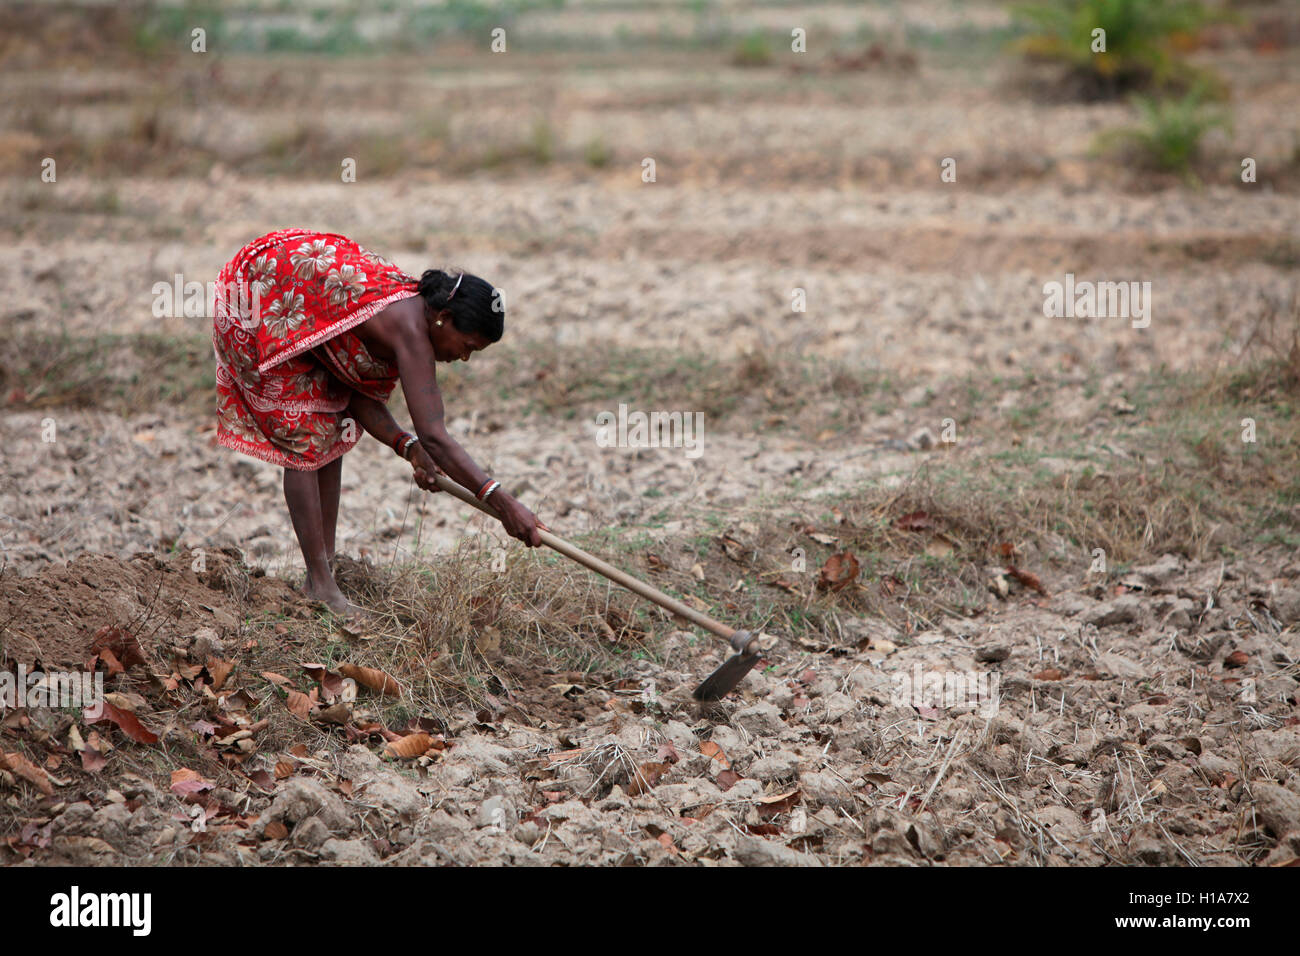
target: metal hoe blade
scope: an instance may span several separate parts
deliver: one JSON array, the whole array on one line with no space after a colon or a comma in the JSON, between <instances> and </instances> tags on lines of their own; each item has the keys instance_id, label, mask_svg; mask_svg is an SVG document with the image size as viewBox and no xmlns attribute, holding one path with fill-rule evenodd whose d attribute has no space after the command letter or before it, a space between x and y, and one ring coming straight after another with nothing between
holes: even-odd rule
<instances>
[{"instance_id":1,"label":"metal hoe blade","mask_svg":"<svg viewBox=\"0 0 1300 956\"><path fill-rule=\"evenodd\" d=\"M731 692L759 661L761 657L755 636L746 631L736 631L730 640L731 646L739 652L730 657L695 689L692 696L697 700L703 702L713 702L721 699Z\"/></svg>"}]
</instances>

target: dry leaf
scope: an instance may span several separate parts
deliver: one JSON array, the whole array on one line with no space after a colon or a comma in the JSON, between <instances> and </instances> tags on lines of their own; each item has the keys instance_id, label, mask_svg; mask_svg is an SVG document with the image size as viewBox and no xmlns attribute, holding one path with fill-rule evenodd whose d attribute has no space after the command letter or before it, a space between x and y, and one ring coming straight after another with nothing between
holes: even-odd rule
<instances>
[{"instance_id":1,"label":"dry leaf","mask_svg":"<svg viewBox=\"0 0 1300 956\"><path fill-rule=\"evenodd\" d=\"M211 677L211 686L214 691L220 690L234 668L233 662L214 657L207 660L206 667Z\"/></svg>"},{"instance_id":2,"label":"dry leaf","mask_svg":"<svg viewBox=\"0 0 1300 956\"><path fill-rule=\"evenodd\" d=\"M915 511L896 518L894 524L897 529L907 531L916 531L931 530L935 528L935 521L926 511Z\"/></svg>"},{"instance_id":3,"label":"dry leaf","mask_svg":"<svg viewBox=\"0 0 1300 956\"><path fill-rule=\"evenodd\" d=\"M91 645L91 652L98 654L107 650L124 667L128 669L134 666L142 666L146 664L146 659L137 638L125 629L111 626L102 628L96 633Z\"/></svg>"},{"instance_id":4,"label":"dry leaf","mask_svg":"<svg viewBox=\"0 0 1300 956\"><path fill-rule=\"evenodd\" d=\"M87 722L92 724L107 721L116 725L129 737L138 743L151 744L157 743L159 737L143 726L133 713L119 709L106 699L102 703L102 711L99 717L93 719L87 711L83 715Z\"/></svg>"},{"instance_id":5,"label":"dry leaf","mask_svg":"<svg viewBox=\"0 0 1300 956\"><path fill-rule=\"evenodd\" d=\"M1013 565L1008 565L1006 569L1006 573L1026 587L1031 589L1042 595L1046 595L1049 593L1037 575L1018 568Z\"/></svg>"},{"instance_id":6,"label":"dry leaf","mask_svg":"<svg viewBox=\"0 0 1300 956\"><path fill-rule=\"evenodd\" d=\"M322 722L336 724L341 726L347 723L351 716L352 710L348 703L340 702L321 710L315 714L315 718Z\"/></svg>"},{"instance_id":7,"label":"dry leaf","mask_svg":"<svg viewBox=\"0 0 1300 956\"><path fill-rule=\"evenodd\" d=\"M801 792L798 788L787 793L760 797L758 810L761 816L770 816L789 811L800 800Z\"/></svg>"},{"instance_id":8,"label":"dry leaf","mask_svg":"<svg viewBox=\"0 0 1300 956\"><path fill-rule=\"evenodd\" d=\"M854 555L849 552L840 552L830 556L821 569L818 584L819 588L825 590L839 591L854 581L860 573L860 566Z\"/></svg>"},{"instance_id":9,"label":"dry leaf","mask_svg":"<svg viewBox=\"0 0 1300 956\"><path fill-rule=\"evenodd\" d=\"M412 758L422 755L429 750L432 743L431 735L424 733L418 733L409 735L398 740L388 743L385 749L385 753L390 756L400 758Z\"/></svg>"},{"instance_id":10,"label":"dry leaf","mask_svg":"<svg viewBox=\"0 0 1300 956\"><path fill-rule=\"evenodd\" d=\"M203 777L198 772L188 768L180 768L172 772L170 789L176 794L183 797L191 796L213 788L215 784Z\"/></svg>"},{"instance_id":11,"label":"dry leaf","mask_svg":"<svg viewBox=\"0 0 1300 956\"><path fill-rule=\"evenodd\" d=\"M728 535L723 534L717 540L721 545L725 554L734 561L740 562L744 562L746 558L748 550L740 541Z\"/></svg>"},{"instance_id":12,"label":"dry leaf","mask_svg":"<svg viewBox=\"0 0 1300 956\"><path fill-rule=\"evenodd\" d=\"M640 765L636 770L629 784L627 792L629 796L637 796L647 792L657 785L662 776L671 768L669 763L648 762Z\"/></svg>"},{"instance_id":13,"label":"dry leaf","mask_svg":"<svg viewBox=\"0 0 1300 956\"><path fill-rule=\"evenodd\" d=\"M729 759L721 747L717 743L710 741L706 741L700 745L700 753L719 763L724 770L730 769Z\"/></svg>"},{"instance_id":14,"label":"dry leaf","mask_svg":"<svg viewBox=\"0 0 1300 956\"><path fill-rule=\"evenodd\" d=\"M91 773L100 773L106 766L107 760L100 751L90 744L86 744L78 751L81 758L82 766L85 771Z\"/></svg>"},{"instance_id":15,"label":"dry leaf","mask_svg":"<svg viewBox=\"0 0 1300 956\"><path fill-rule=\"evenodd\" d=\"M301 669L313 680L320 684L326 702L330 702L341 694L343 689L343 680L341 676L328 670L325 665L310 663L312 664L300 664Z\"/></svg>"},{"instance_id":16,"label":"dry leaf","mask_svg":"<svg viewBox=\"0 0 1300 956\"><path fill-rule=\"evenodd\" d=\"M288 837L289 833L287 826L282 821L272 821L265 826L264 833L267 839L276 840L282 840Z\"/></svg>"},{"instance_id":17,"label":"dry leaf","mask_svg":"<svg viewBox=\"0 0 1300 956\"><path fill-rule=\"evenodd\" d=\"M36 786L39 790L47 796L53 795L53 787L49 775L42 769L30 761L20 753L0 753L0 769L6 769Z\"/></svg>"},{"instance_id":18,"label":"dry leaf","mask_svg":"<svg viewBox=\"0 0 1300 956\"><path fill-rule=\"evenodd\" d=\"M396 680L381 670L349 664L339 666L339 672L346 677L351 678L361 685L384 696L400 696L401 688Z\"/></svg>"},{"instance_id":19,"label":"dry leaf","mask_svg":"<svg viewBox=\"0 0 1300 956\"><path fill-rule=\"evenodd\" d=\"M1065 675L1063 671L1057 668L1048 668L1032 675L1035 680L1050 681L1059 681L1063 679Z\"/></svg>"},{"instance_id":20,"label":"dry leaf","mask_svg":"<svg viewBox=\"0 0 1300 956\"><path fill-rule=\"evenodd\" d=\"M1228 668L1238 668L1243 667L1249 662L1249 658L1247 654L1239 649L1229 654L1224 661L1224 666Z\"/></svg>"},{"instance_id":21,"label":"dry leaf","mask_svg":"<svg viewBox=\"0 0 1300 956\"><path fill-rule=\"evenodd\" d=\"M294 690L289 690L286 703L288 708L292 713L301 718L307 718L315 705L309 696L301 692Z\"/></svg>"}]
</instances>

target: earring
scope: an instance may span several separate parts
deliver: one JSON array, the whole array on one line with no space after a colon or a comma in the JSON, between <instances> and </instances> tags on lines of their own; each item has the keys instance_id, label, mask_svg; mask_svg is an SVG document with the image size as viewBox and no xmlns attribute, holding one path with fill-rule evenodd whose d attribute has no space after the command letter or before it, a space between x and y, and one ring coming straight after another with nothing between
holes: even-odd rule
<instances>
[{"instance_id":1,"label":"earring","mask_svg":"<svg viewBox=\"0 0 1300 956\"><path fill-rule=\"evenodd\" d=\"M437 320L435 324L436 326L441 327L443 324L442 320Z\"/></svg>"}]
</instances>

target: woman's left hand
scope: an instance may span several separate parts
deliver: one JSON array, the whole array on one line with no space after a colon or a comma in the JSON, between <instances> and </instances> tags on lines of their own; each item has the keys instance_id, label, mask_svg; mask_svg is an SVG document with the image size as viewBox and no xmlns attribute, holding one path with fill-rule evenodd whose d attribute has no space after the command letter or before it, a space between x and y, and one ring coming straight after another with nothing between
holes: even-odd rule
<instances>
[{"instance_id":1,"label":"woman's left hand","mask_svg":"<svg viewBox=\"0 0 1300 956\"><path fill-rule=\"evenodd\" d=\"M410 459L414 472L414 477L417 485L422 489L435 494L441 490L434 480L434 475L445 475L429 455L417 442L413 447Z\"/></svg>"}]
</instances>

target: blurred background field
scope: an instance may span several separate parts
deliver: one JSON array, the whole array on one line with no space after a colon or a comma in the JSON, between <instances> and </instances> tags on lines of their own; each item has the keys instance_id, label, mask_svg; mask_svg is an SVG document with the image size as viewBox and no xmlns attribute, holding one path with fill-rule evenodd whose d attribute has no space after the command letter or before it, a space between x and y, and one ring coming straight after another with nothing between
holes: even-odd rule
<instances>
[{"instance_id":1,"label":"blurred background field","mask_svg":"<svg viewBox=\"0 0 1300 956\"><path fill-rule=\"evenodd\" d=\"M272 229L300 226L345 233L405 268L465 267L506 290L507 337L468 365L439 370L452 430L469 451L559 532L733 623L768 628L793 640L747 681L746 695L787 701L791 728L831 698L853 699L814 748L846 780L888 755L893 783L856 785L853 826L797 846L838 861L925 855L903 802L933 780L933 748L873 682L911 665L975 667L974 645L1026 692L1005 704L1009 721L1046 721L1037 703L1060 689L1059 737L1077 750L1152 722L1228 755L1193 784L1170 748L1127 766L1134 793L1092 793L1119 758L1105 751L1086 772L1026 764L1038 730L999 730L953 760L943 827L970 838L954 862L1255 862L1296 857L1255 823L1250 775L1287 779L1274 737L1294 725L1300 531L1300 8L1295 3L1164 0L785 2L519 0L515 2L58 2L0 4L0 549L5 651L139 612L157 658L190 654L200 606L261 699L277 748L307 733L254 674L346 660L386 668L404 683L402 700L375 705L390 729L508 696L566 750L576 723L621 714L642 680L685 683L709 662L701 638L548 555L511 553L508 575L491 570L496 529L448 500L420 495L390 451L366 441L345 459L340 527L344 589L380 612L379 641L351 642L274 580L302 575L276 468L215 448L210 317L156 312L157 284L210 282L241 244ZM619 407L705 413L704 451L599 448L594 416ZM1151 282L1151 324L1044 316L1044 285L1065 279ZM984 784L994 776L1044 814L1106 807L1120 840L1047 839ZM209 746L177 731L175 759L225 774ZM1178 843L1144 817L1158 776ZM134 750L112 763L164 781L171 769ZM1106 672L1084 630L1141 672ZM823 580L831 554L853 553L853 581ZM1240 674L1260 681L1258 709L1232 698ZM225 547L209 573L190 574L187 554ZM312 748L341 748L338 726L313 725ZM181 589L175 614L154 611L162 581ZM149 698L155 724L189 704ZM1096 24L1107 28L1108 53L1088 49ZM488 734L472 709L455 732ZM961 718L930 715L949 740Z\"/></svg>"},{"instance_id":2,"label":"blurred background field","mask_svg":"<svg viewBox=\"0 0 1300 956\"><path fill-rule=\"evenodd\" d=\"M0 380L10 429L22 411L69 405L71 434L146 431L123 413L144 414L189 468L211 397L207 318L154 315L155 282L207 282L245 240L294 223L351 234L413 271L450 263L483 273L508 292L509 335L482 366L448 370L449 406L470 445L583 527L605 527L612 506L628 521L649 517L634 472L681 504L684 495L715 503L781 482L795 468L809 487L842 488L901 464L873 451L955 413L1005 439L1017 380L1055 379L1053 415L1086 416L1151 375L1231 366L1265 353L1265 326L1283 343L1294 315L1300 176L1300 14L1291 3L1096 3L1017 5L977 2L775 4L455 1L443 3L7 3L0 7L0 144L5 342ZM712 470L634 454L592 460L584 451L594 412L620 402L710 410ZM1044 318L1041 286L1066 274L1154 282L1153 326ZM398 533L397 490L375 469L351 532L360 544ZM277 506L223 527L279 555L287 528ZM115 530L121 548L181 529L174 502L150 497L136 535ZM7 514L37 520L23 493L27 467L9 455ZM221 458L203 447L205 477L248 468L270 490L274 470ZM978 400L936 409L932 396L964 376ZM1108 24L1112 53L1080 56L1093 22ZM186 505L218 520L234 501L206 494ZM807 313L791 312L793 289L806 290ZM955 160L956 182L940 181L943 160ZM1255 161L1255 182L1242 183L1243 157ZM791 51L794 29L805 30L806 52ZM41 181L45 159L56 162L57 182ZM495 28L504 29L505 52L491 52ZM656 182L642 182L645 159L655 161ZM343 182L344 161L355 161L356 182Z\"/></svg>"}]
</instances>

